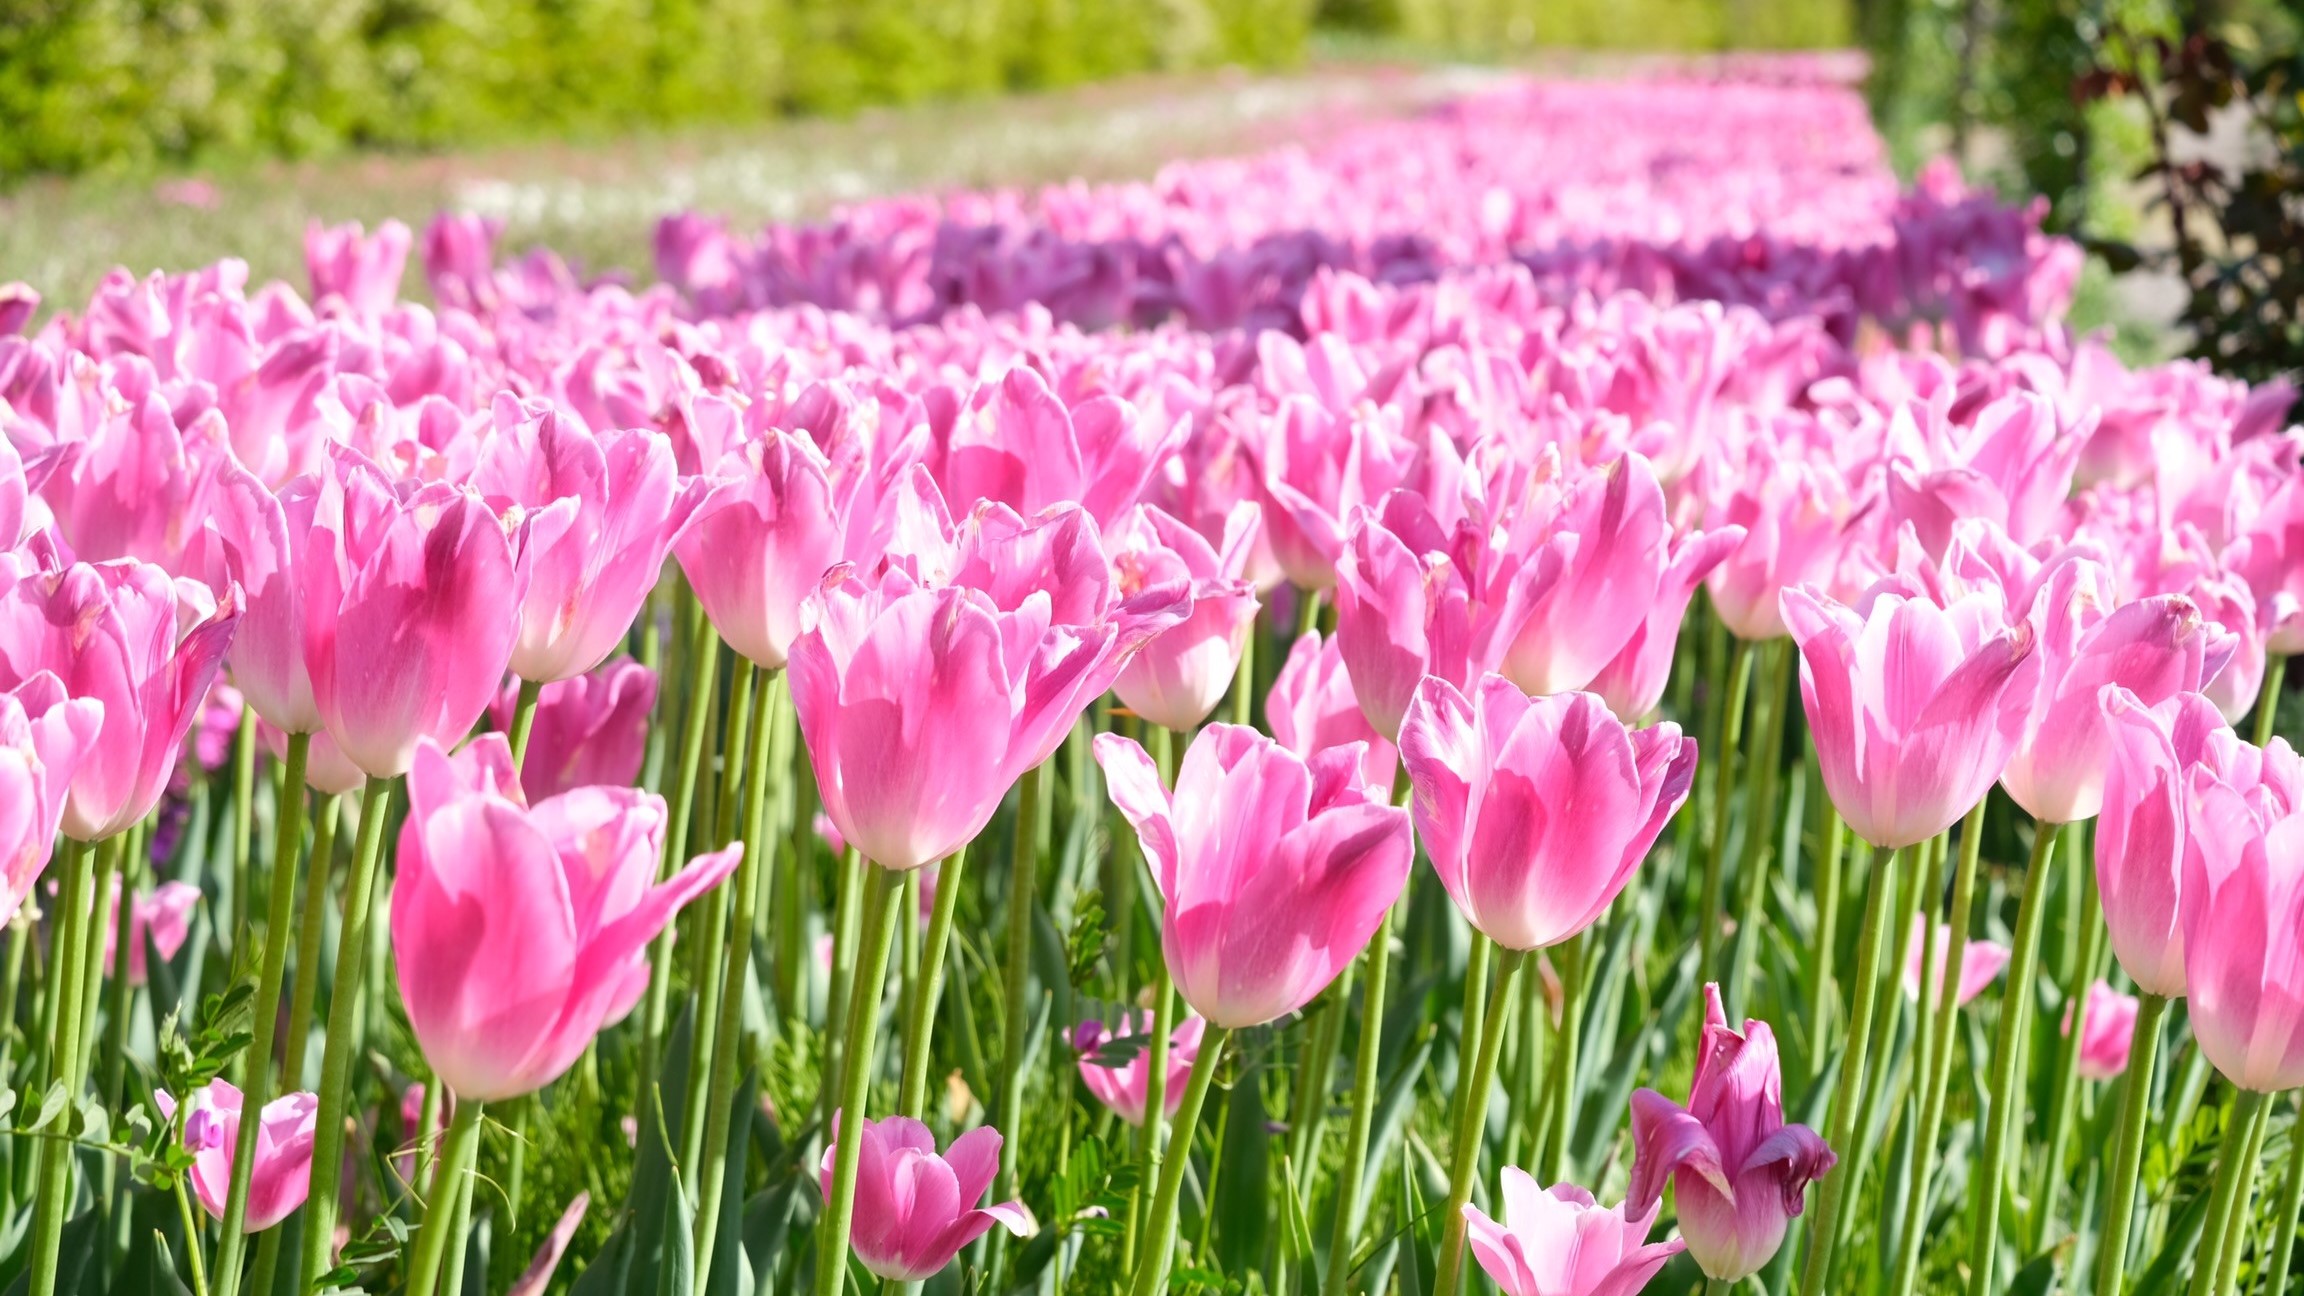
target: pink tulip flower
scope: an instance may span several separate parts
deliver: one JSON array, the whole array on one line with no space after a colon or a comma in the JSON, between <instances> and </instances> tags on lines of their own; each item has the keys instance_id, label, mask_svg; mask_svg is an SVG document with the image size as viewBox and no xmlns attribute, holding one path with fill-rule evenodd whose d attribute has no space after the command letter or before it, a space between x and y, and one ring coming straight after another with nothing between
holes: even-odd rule
<instances>
[{"instance_id":1,"label":"pink tulip flower","mask_svg":"<svg viewBox=\"0 0 2304 1296\"><path fill-rule=\"evenodd\" d=\"M186 739L222 660L239 614L228 598L219 608L203 586L173 581L157 566L132 561L74 565L59 571L23 571L23 556L0 554L0 687L15 687L41 671L53 672L68 696L101 703L102 723L97 740L74 771L61 831L76 840L95 841L123 831L151 812L168 786Z\"/></svg>"},{"instance_id":2,"label":"pink tulip flower","mask_svg":"<svg viewBox=\"0 0 2304 1296\"><path fill-rule=\"evenodd\" d=\"M394 306L412 239L409 228L397 220L384 220L371 238L357 221L331 227L315 220L308 223L303 242L313 301L323 303L333 298L359 316L378 316Z\"/></svg>"},{"instance_id":3,"label":"pink tulip flower","mask_svg":"<svg viewBox=\"0 0 2304 1296\"><path fill-rule=\"evenodd\" d=\"M770 670L783 666L802 625L801 605L842 556L843 540L829 464L806 435L774 430L723 457L712 471L716 482L674 548L684 573L721 637L747 659Z\"/></svg>"},{"instance_id":4,"label":"pink tulip flower","mask_svg":"<svg viewBox=\"0 0 2304 1296\"><path fill-rule=\"evenodd\" d=\"M573 678L600 664L620 645L661 575L665 558L704 497L706 482L681 482L669 438L650 429L590 434L577 421L542 402L519 402L507 394L498 397L493 412L495 432L482 449L470 481L491 509L518 521L516 559L526 583L509 667L522 680L550 683Z\"/></svg>"},{"instance_id":5,"label":"pink tulip flower","mask_svg":"<svg viewBox=\"0 0 2304 1296\"><path fill-rule=\"evenodd\" d=\"M228 683L218 680L211 685L208 695L201 706L189 736L190 752L200 769L212 771L222 768L231 758L246 708L243 695Z\"/></svg>"},{"instance_id":6,"label":"pink tulip flower","mask_svg":"<svg viewBox=\"0 0 2304 1296\"><path fill-rule=\"evenodd\" d=\"M1115 1065L1099 1060L1099 1053L1111 1040L1128 1036L1147 1037L1152 1028L1152 1015L1147 1011L1125 1015L1116 1032L1100 1022L1088 1021L1074 1029L1072 1043L1077 1054L1080 1077L1090 1093L1132 1127L1144 1124L1150 1079L1150 1047L1137 1047L1125 1062ZM1164 1113L1172 1117L1180 1104L1206 1025L1201 1018L1189 1016L1172 1032L1164 1094Z\"/></svg>"},{"instance_id":7,"label":"pink tulip flower","mask_svg":"<svg viewBox=\"0 0 2304 1296\"><path fill-rule=\"evenodd\" d=\"M359 793L365 786L367 775L347 759L324 730L309 735L305 776L306 787L325 795L350 795ZM261 720L258 724L259 737L274 760L286 760L289 735Z\"/></svg>"},{"instance_id":8,"label":"pink tulip flower","mask_svg":"<svg viewBox=\"0 0 2304 1296\"><path fill-rule=\"evenodd\" d=\"M288 733L316 733L322 724L305 661L303 555L309 550L321 491L317 477L298 477L275 493L254 475L233 464L220 475L211 518L223 571L242 591L244 612L234 635L228 660L233 682L259 718Z\"/></svg>"},{"instance_id":9,"label":"pink tulip flower","mask_svg":"<svg viewBox=\"0 0 2304 1296\"><path fill-rule=\"evenodd\" d=\"M2258 603L2261 620L2267 630L2269 652L2284 655L2304 654L2304 478L2291 474L2265 503L2245 534L2233 542L2226 556L2231 567L2245 577Z\"/></svg>"},{"instance_id":10,"label":"pink tulip flower","mask_svg":"<svg viewBox=\"0 0 2304 1296\"><path fill-rule=\"evenodd\" d=\"M98 741L103 719L103 703L93 699L67 699L63 684L54 674L42 672L0 696L0 926L12 920L47 865L66 807L68 791L77 769Z\"/></svg>"},{"instance_id":11,"label":"pink tulip flower","mask_svg":"<svg viewBox=\"0 0 2304 1296\"><path fill-rule=\"evenodd\" d=\"M2039 685L2040 669L2032 626L2021 620L2008 625L1996 592L1986 589L1963 595L1944 608L1880 584L1867 592L1853 609L1803 588L1784 591L1782 614L1801 650L1801 695L1828 794L1850 829L1879 848L1913 845L1941 832L1967 812L1999 776L2026 726Z\"/></svg>"},{"instance_id":12,"label":"pink tulip flower","mask_svg":"<svg viewBox=\"0 0 2304 1296\"><path fill-rule=\"evenodd\" d=\"M1645 625L1667 570L1669 533L1662 490L1645 458L1628 453L1602 471L1586 475L1571 488L1542 532L1542 543L1560 555L1559 575L1536 600L1507 652L1502 672L1529 694L1541 695L1586 689ZM1532 536L1516 536L1509 544L1525 553L1540 543Z\"/></svg>"},{"instance_id":13,"label":"pink tulip flower","mask_svg":"<svg viewBox=\"0 0 2304 1296\"><path fill-rule=\"evenodd\" d=\"M1646 1243L1660 1206L1654 1202L1639 1218L1628 1218L1625 1203L1603 1209L1583 1187L1565 1183L1541 1190L1524 1171L1507 1165L1501 1175L1502 1224L1468 1203L1463 1209L1469 1245L1475 1258L1504 1296L1636 1296L1668 1261L1686 1248L1682 1239Z\"/></svg>"},{"instance_id":14,"label":"pink tulip flower","mask_svg":"<svg viewBox=\"0 0 2304 1296\"><path fill-rule=\"evenodd\" d=\"M1029 524L993 505L975 516L953 551L936 559L951 564L952 585L922 587L904 567L892 567L872 584L850 567L837 568L811 604L816 621L794 644L789 666L794 705L825 807L845 840L882 867L903 871L948 856L980 832L1015 779L1048 758L1091 699L1107 688L1130 654L1189 611L1186 587L1173 582L1121 599L1087 516L1078 509L1057 510Z\"/></svg>"},{"instance_id":15,"label":"pink tulip flower","mask_svg":"<svg viewBox=\"0 0 2304 1296\"><path fill-rule=\"evenodd\" d=\"M2149 708L2118 685L2106 685L2098 703L2106 719L2109 751L2102 808L2094 835L2094 861L2110 945L2121 966L2143 992L2178 998L2186 991L2184 940L2180 911L2190 850L2188 781L2190 769L2211 759L2211 739L2223 735L2219 745L2233 741L2214 705L2201 695L2181 695Z\"/></svg>"},{"instance_id":16,"label":"pink tulip flower","mask_svg":"<svg viewBox=\"0 0 2304 1296\"><path fill-rule=\"evenodd\" d=\"M1584 692L1531 699L1501 675L1484 676L1469 700L1444 680L1429 677L1420 688L1402 730L1401 751L1413 786L1415 828L1451 897L1473 926L1506 949L1533 950L1568 940L1595 921L1628 882L1657 836L1688 794L1697 762L1697 745L1670 722L1628 731L1595 696Z\"/></svg>"},{"instance_id":17,"label":"pink tulip flower","mask_svg":"<svg viewBox=\"0 0 2304 1296\"><path fill-rule=\"evenodd\" d=\"M937 1154L932 1133L918 1120L896 1117L864 1123L854 1194L853 1251L869 1272L884 1279L903 1282L923 1281L944 1269L958 1253L998 1223L1019 1237L1033 1231L1033 1220L1019 1201L977 1208L998 1173L1001 1135L987 1125L958 1136L943 1155ZM828 1201L833 1190L837 1135L828 1137L820 1172L820 1190Z\"/></svg>"},{"instance_id":18,"label":"pink tulip flower","mask_svg":"<svg viewBox=\"0 0 2304 1296\"><path fill-rule=\"evenodd\" d=\"M2202 764L2188 771L2187 827L2189 840L2180 906L2189 1020L2203 1054L2232 1084L2264 1094L2304 1085L2304 975L2304 814L2304 765L2283 739L2276 738L2263 750L2230 739L2226 768Z\"/></svg>"},{"instance_id":19,"label":"pink tulip flower","mask_svg":"<svg viewBox=\"0 0 2304 1296\"><path fill-rule=\"evenodd\" d=\"M635 784L643 762L650 718L660 683L655 672L636 660L624 657L576 678L545 685L540 691L520 774L525 797L532 805L579 787L629 787ZM512 684L499 695L490 712L496 728L508 733L516 715L519 687Z\"/></svg>"},{"instance_id":20,"label":"pink tulip flower","mask_svg":"<svg viewBox=\"0 0 2304 1296\"><path fill-rule=\"evenodd\" d=\"M2201 687L2211 632L2190 600L2176 594L2144 599L2115 608L2111 573L2088 559L2076 559L2059 564L2042 593L2038 620L2041 684L2023 735L2011 753L2000 782L2014 800L2042 823L2057 824L2094 817L2101 808L2109 739L2098 698L2105 685L2118 683L2148 707ZM2220 668L2229 646L2214 665Z\"/></svg>"},{"instance_id":21,"label":"pink tulip flower","mask_svg":"<svg viewBox=\"0 0 2304 1296\"><path fill-rule=\"evenodd\" d=\"M1126 401L1107 395L1092 396L1068 407L1036 369L1020 363L979 390L950 433L937 479L947 498L956 502L990 498L1026 516L1063 503L1078 503L1103 529L1115 526L1136 501L1153 473L1183 443L1186 425L1139 412Z\"/></svg>"},{"instance_id":22,"label":"pink tulip flower","mask_svg":"<svg viewBox=\"0 0 2304 1296\"><path fill-rule=\"evenodd\" d=\"M277 1225L305 1202L309 1188L318 1103L315 1093L296 1091L263 1106L243 1228L251 1235ZM243 1109L243 1093L228 1082L218 1078L192 1095L182 1134L183 1146L194 1155L190 1175L195 1197L213 1219L224 1219ZM164 1119L174 1120L177 1103L165 1090L153 1095Z\"/></svg>"},{"instance_id":23,"label":"pink tulip flower","mask_svg":"<svg viewBox=\"0 0 2304 1296\"><path fill-rule=\"evenodd\" d=\"M1173 798L1148 755L1133 741L1111 734L1098 735L1093 746L1114 803L1133 825L1164 901L1163 953L1183 1000L1211 1023L1230 1029L1269 1023L1308 1004L1361 951L1406 883L1413 855L1408 815L1362 781L1360 744L1349 744L1302 758L1250 728L1217 723L1202 729L1180 763Z\"/></svg>"},{"instance_id":24,"label":"pink tulip flower","mask_svg":"<svg viewBox=\"0 0 2304 1296\"><path fill-rule=\"evenodd\" d=\"M401 495L376 468L352 452L340 450L321 486L309 548L303 555L304 655L319 716L347 758L372 777L389 778L408 771L420 740L451 746L465 737L498 690L514 646L521 600L509 539L501 522L473 492L442 485L419 486Z\"/></svg>"},{"instance_id":25,"label":"pink tulip flower","mask_svg":"<svg viewBox=\"0 0 2304 1296\"><path fill-rule=\"evenodd\" d=\"M1855 505L1835 466L1792 456L1761 456L1747 479L1707 514L1704 525L1712 531L1741 526L1745 537L1706 578L1712 604L1734 635L1752 643L1790 634L1778 604L1784 591L1828 582L1865 510Z\"/></svg>"},{"instance_id":26,"label":"pink tulip flower","mask_svg":"<svg viewBox=\"0 0 2304 1296\"><path fill-rule=\"evenodd\" d=\"M1290 582L1302 590L1325 590L1334 583L1347 523L1357 505L1372 504L1409 480L1418 462L1417 445L1398 430L1397 421L1374 413L1341 415L1322 409L1306 396L1291 396L1257 430L1253 453L1260 472L1267 537L1273 554Z\"/></svg>"},{"instance_id":27,"label":"pink tulip flower","mask_svg":"<svg viewBox=\"0 0 2304 1296\"><path fill-rule=\"evenodd\" d=\"M1167 583L1183 583L1190 589L1191 611L1185 620L1153 637L1119 671L1112 686L1122 703L1148 722L1179 731L1188 731L1205 720L1230 688L1259 607L1253 585L1242 576L1260 527L1260 509L1249 501L1238 506L1228 518L1221 553L1195 531L1151 505L1139 505L1113 529L1113 561L1123 595Z\"/></svg>"},{"instance_id":28,"label":"pink tulip flower","mask_svg":"<svg viewBox=\"0 0 2304 1296\"><path fill-rule=\"evenodd\" d=\"M2107 1080L2120 1074L2127 1069L2140 1002L2137 997L2115 991L2106 980L2098 979L2091 984L2082 1003L2077 1073L2084 1079ZM2072 1030L2072 1008L2067 1006L2061 1030L2068 1037Z\"/></svg>"},{"instance_id":29,"label":"pink tulip flower","mask_svg":"<svg viewBox=\"0 0 2304 1296\"><path fill-rule=\"evenodd\" d=\"M1366 710L1358 701L1336 638L1323 639L1315 630L1297 639L1265 699L1265 718L1275 741L1305 760L1322 751L1349 743L1364 744L1363 780L1380 795L1390 796L1398 767L1398 752L1393 740L1378 733L1366 717Z\"/></svg>"},{"instance_id":30,"label":"pink tulip flower","mask_svg":"<svg viewBox=\"0 0 2304 1296\"><path fill-rule=\"evenodd\" d=\"M130 912L131 931L128 970L130 985L144 985L147 981L147 939L163 961L172 960L189 936L191 911L201 898L200 888L180 881L170 881L132 898ZM110 903L106 905L104 963L106 976L117 973L117 928L120 881L115 874Z\"/></svg>"},{"instance_id":31,"label":"pink tulip flower","mask_svg":"<svg viewBox=\"0 0 2304 1296\"><path fill-rule=\"evenodd\" d=\"M232 457L223 417L212 411L180 430L175 416L157 391L147 391L133 401L115 390L103 394L127 406L99 423L88 440L65 443L31 466L58 535L75 559L90 562L132 559L156 564L173 576L205 576L208 563L205 525L219 477Z\"/></svg>"},{"instance_id":32,"label":"pink tulip flower","mask_svg":"<svg viewBox=\"0 0 2304 1296\"><path fill-rule=\"evenodd\" d=\"M629 788L586 788L526 806L503 735L488 733L451 758L429 739L421 739L409 780L409 814L400 836L390 918L395 964L411 1028L435 1072L462 1101L493 1101L533 1092L566 1071L599 1030L628 1014L648 984L647 944L687 902L720 883L737 865L742 844L696 859L665 883L654 884L667 810L661 798Z\"/></svg>"},{"instance_id":33,"label":"pink tulip flower","mask_svg":"<svg viewBox=\"0 0 2304 1296\"><path fill-rule=\"evenodd\" d=\"M1957 1006L1965 1006L2001 975L2013 955L2009 947L1994 941L1972 938L1964 946L1957 992ZM1925 919L1915 914L1908 943L1910 951L1903 974L1904 989L1908 997L1922 999L1923 962L1926 951L1922 943L1927 933ZM1929 978L1924 1000L1932 1012L1939 1001L1945 964L1950 948L1951 930L1948 924L1936 924L1932 974Z\"/></svg>"},{"instance_id":34,"label":"pink tulip flower","mask_svg":"<svg viewBox=\"0 0 2304 1296\"><path fill-rule=\"evenodd\" d=\"M1627 723L1636 723L1657 709L1669 681L1680 628L1696 586L1741 544L1745 533L1741 527L1729 526L1718 530L1693 532L1680 537L1671 547L1668 563L1647 618L1622 649L1589 683L1589 690L1603 698L1615 714Z\"/></svg>"},{"instance_id":35,"label":"pink tulip flower","mask_svg":"<svg viewBox=\"0 0 2304 1296\"><path fill-rule=\"evenodd\" d=\"M1783 1122L1779 1063L1772 1032L1766 1023L1748 1019L1741 1036L1729 1027L1716 983L1706 985L1706 1015L1689 1102L1685 1109L1649 1088L1636 1091L1631 1101L1634 1159L1626 1211L1653 1211L1668 1177L1675 1187L1679 1228L1689 1253L1708 1277L1732 1284L1764 1267L1779 1249L1791 1220L1803 1212L1807 1184L1824 1176L1837 1163L1836 1153L1808 1126Z\"/></svg>"}]
</instances>

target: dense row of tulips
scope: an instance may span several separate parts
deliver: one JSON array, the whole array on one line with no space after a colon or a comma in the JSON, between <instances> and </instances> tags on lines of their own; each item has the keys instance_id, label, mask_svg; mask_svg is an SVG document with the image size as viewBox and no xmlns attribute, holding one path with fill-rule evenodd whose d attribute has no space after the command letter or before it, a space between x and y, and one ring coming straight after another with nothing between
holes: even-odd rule
<instances>
[{"instance_id":1,"label":"dense row of tulips","mask_svg":"<svg viewBox=\"0 0 2304 1296\"><path fill-rule=\"evenodd\" d=\"M423 1296L512 1280L506 1235L542 1242L515 1292L542 1292L584 1228L586 1196L547 1229L528 1220L530 1181L627 1189L574 1290L839 1293L850 1274L957 1290L1444 1292L1479 1268L1510 1296L1591 1296L1694 1281L1816 1293L2088 1282L2285 1287L2304 1182L2304 1143L2265 1098L2304 1083L2298 759L2274 729L2286 656L2304 646L2304 488L2285 388L2246 389L2186 363L2133 371L2056 325L2073 251L1939 171L1899 198L1849 91L1798 79L1520 88L1294 154L1176 168L1155 185L881 205L750 245L683 217L658 242L673 288L585 284L546 251L499 267L487 224L444 216L421 239L435 308L399 300L409 230L313 229L309 297L236 266L106 281L88 305L23 335L38 298L0 293L0 904L9 917L5 1259L36 1296L181 1281L199 1295L386 1284ZM2292 1148L2276 1204L2253 1194L2275 1136Z\"/></svg>"}]
</instances>

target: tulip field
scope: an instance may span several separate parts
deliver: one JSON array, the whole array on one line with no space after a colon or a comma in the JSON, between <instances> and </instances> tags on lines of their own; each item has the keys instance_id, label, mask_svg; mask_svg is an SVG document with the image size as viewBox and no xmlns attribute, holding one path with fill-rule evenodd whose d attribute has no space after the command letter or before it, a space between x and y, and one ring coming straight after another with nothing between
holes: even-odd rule
<instances>
[{"instance_id":1,"label":"tulip field","mask_svg":"<svg viewBox=\"0 0 2304 1296\"><path fill-rule=\"evenodd\" d=\"M242 262L109 278L83 303L0 285L0 1291L123 1294L1340 1296L2291 1292L2304 1188L2304 778L2284 663L2304 646L2304 486L2290 385L2246 386L2190 361L2134 368L2065 323L2082 252L1942 161L1900 184L1839 59L1780 55L1604 81L1503 80L1418 115L1326 123L1312 142L1117 183L880 198L764 230L681 213L657 228L653 282L584 277L548 248L510 254L481 217L310 229L307 283L253 282Z\"/></svg>"}]
</instances>

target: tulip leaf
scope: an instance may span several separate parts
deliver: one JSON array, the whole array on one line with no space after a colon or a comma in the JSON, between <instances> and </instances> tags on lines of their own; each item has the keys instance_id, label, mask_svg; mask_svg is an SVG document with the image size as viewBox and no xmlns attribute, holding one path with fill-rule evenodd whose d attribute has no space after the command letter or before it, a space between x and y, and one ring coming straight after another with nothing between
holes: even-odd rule
<instances>
[{"instance_id":1,"label":"tulip leaf","mask_svg":"<svg viewBox=\"0 0 2304 1296\"><path fill-rule=\"evenodd\" d=\"M1224 1117L1226 1136L1220 1154L1223 1159L1216 1187L1214 1251L1226 1272L1242 1272L1262 1263L1270 1220L1269 1202L1270 1152L1273 1141L1265 1128L1268 1117L1256 1067L1245 1054L1228 1098L1230 1112Z\"/></svg>"},{"instance_id":2,"label":"tulip leaf","mask_svg":"<svg viewBox=\"0 0 2304 1296\"><path fill-rule=\"evenodd\" d=\"M747 1296L753 1288L751 1267L745 1250L743 1232L745 1202L742 1189L746 1180L751 1139L750 1114L757 1109L758 1072L749 1070L733 1099L723 1189L719 1203L703 1203L704 1209L716 1209L720 1212L706 1286L707 1296Z\"/></svg>"}]
</instances>

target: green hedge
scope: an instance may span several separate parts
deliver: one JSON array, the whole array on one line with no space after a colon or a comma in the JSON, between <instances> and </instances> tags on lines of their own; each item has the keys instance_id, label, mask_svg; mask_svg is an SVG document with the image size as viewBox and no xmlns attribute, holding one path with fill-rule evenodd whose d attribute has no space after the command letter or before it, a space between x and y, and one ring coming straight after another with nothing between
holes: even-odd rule
<instances>
[{"instance_id":1,"label":"green hedge","mask_svg":"<svg viewBox=\"0 0 2304 1296\"><path fill-rule=\"evenodd\" d=\"M1790 49L1839 47L1851 41L1849 0L1322 0L1318 18L1325 25L1383 33L1468 55L1503 54L1540 47L1685 52L1737 49Z\"/></svg>"},{"instance_id":2,"label":"green hedge","mask_svg":"<svg viewBox=\"0 0 2304 1296\"><path fill-rule=\"evenodd\" d=\"M0 0L0 176L225 155L304 155L351 147L420 148L701 122L740 122L788 112L841 112L867 105L1060 85L1144 69L1290 62L1303 51L1314 0Z\"/></svg>"}]
</instances>

